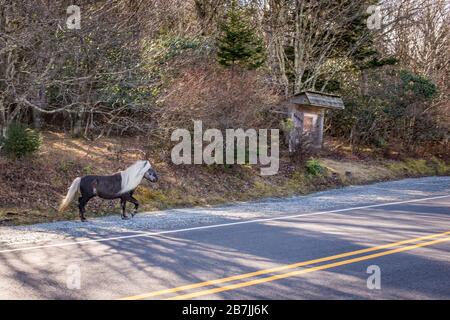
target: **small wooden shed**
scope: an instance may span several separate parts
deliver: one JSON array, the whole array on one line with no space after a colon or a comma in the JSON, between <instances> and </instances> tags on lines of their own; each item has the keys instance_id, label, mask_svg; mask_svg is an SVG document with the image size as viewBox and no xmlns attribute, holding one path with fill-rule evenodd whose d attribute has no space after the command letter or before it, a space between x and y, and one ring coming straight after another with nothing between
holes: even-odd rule
<instances>
[{"instance_id":1,"label":"small wooden shed","mask_svg":"<svg viewBox=\"0 0 450 320\"><path fill-rule=\"evenodd\" d=\"M328 93L313 91L304 91L293 96L288 102L289 108L289 112L288 113L293 125L289 138L289 148L291 152L295 150L299 144L301 139L308 139L312 142L312 147L316 149L321 149L323 141L324 118L326 109L344 109L344 104L341 97L338 95Z\"/></svg>"}]
</instances>

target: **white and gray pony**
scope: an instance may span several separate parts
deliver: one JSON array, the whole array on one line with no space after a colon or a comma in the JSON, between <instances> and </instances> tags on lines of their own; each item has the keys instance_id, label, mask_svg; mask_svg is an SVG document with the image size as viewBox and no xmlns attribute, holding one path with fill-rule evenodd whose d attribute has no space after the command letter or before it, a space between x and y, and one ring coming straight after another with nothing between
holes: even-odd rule
<instances>
[{"instance_id":1,"label":"white and gray pony","mask_svg":"<svg viewBox=\"0 0 450 320\"><path fill-rule=\"evenodd\" d=\"M122 219L128 219L126 212L126 201L130 202L135 205L132 216L136 215L139 203L133 196L134 191L141 182L143 178L151 182L158 182L158 177L155 171L152 167L149 161L144 160L136 162L125 170L119 172L109 176L105 176L89 175L81 177L77 177L72 183L68 190L68 192L61 204L59 210L62 211L72 202L77 192L80 192L79 203L79 213L81 221L86 221L85 212L85 207L89 200L96 196L105 199L116 199L120 198L122 210Z\"/></svg>"}]
</instances>

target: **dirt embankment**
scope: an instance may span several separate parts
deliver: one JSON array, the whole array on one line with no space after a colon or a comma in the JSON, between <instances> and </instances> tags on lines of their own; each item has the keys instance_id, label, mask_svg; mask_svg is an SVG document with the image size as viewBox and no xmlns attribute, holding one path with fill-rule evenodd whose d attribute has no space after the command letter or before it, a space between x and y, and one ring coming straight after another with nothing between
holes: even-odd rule
<instances>
[{"instance_id":1,"label":"dirt embankment","mask_svg":"<svg viewBox=\"0 0 450 320\"><path fill-rule=\"evenodd\" d=\"M293 163L289 157L281 157L279 175L260 177L259 168L246 165L223 166L219 165L184 165L178 166L171 164L167 157L156 151L150 153L150 158L160 177L160 181L156 185L143 182L137 191L137 197L142 203L141 210L152 210L183 206L210 205L234 201L242 201L271 196L285 196L305 193L352 184L359 184L406 177L450 174L450 166L437 159L408 159L401 161L379 159L363 160L341 154L337 157L329 153L318 158L323 169L319 175L310 175L303 165ZM7 225L67 219L75 219L79 216L74 203L66 213L57 213L57 207L74 177L90 174L110 174L123 169L136 160L142 158L141 154L132 150L141 147L139 140L134 138L104 138L94 142L81 139L73 139L58 133L45 133L43 146L37 155L32 158L13 160L0 156L0 225ZM118 211L118 202L93 199L87 204L88 216L110 214Z\"/></svg>"}]
</instances>

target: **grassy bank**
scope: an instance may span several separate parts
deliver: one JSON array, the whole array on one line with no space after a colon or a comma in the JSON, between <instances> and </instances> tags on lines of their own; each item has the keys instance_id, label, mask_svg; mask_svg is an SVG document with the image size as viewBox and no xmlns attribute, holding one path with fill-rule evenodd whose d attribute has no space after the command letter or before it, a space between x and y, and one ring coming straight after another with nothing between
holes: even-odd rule
<instances>
[{"instance_id":1,"label":"grassy bank","mask_svg":"<svg viewBox=\"0 0 450 320\"><path fill-rule=\"evenodd\" d=\"M259 175L259 168L254 166L236 165L229 167L216 165L208 166L204 165L178 166L172 165L165 155L155 152L149 156L160 177L160 181L156 184L143 183L138 189L136 197L142 202L141 210L153 210L200 205L204 206L236 201L244 201L266 197L277 197L311 193L311 192L354 184L363 184L380 181L423 176L450 174L450 166L437 158L423 159L407 159L395 161L377 158L369 160L343 156L335 157L331 154L319 156L313 164L317 170L311 170L303 164L296 164L287 156L281 157L279 175L264 177ZM109 174L122 169L142 156L129 150L140 147L140 141L131 138L111 139L103 139L94 142L80 139L72 139L57 133L45 133L43 146L38 155L32 158L16 160L0 157L0 225L10 225L79 218L74 203L67 212L60 213L56 210L69 185L75 177L90 174ZM88 205L87 217L100 216L119 212L118 201L108 201L93 198Z\"/></svg>"}]
</instances>

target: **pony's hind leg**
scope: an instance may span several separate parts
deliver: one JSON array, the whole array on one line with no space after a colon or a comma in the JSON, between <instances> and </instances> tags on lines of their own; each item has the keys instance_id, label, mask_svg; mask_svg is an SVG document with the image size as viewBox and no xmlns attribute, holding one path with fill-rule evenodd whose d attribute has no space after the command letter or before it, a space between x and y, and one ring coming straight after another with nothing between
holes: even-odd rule
<instances>
[{"instance_id":1,"label":"pony's hind leg","mask_svg":"<svg viewBox=\"0 0 450 320\"><path fill-rule=\"evenodd\" d=\"M87 220L85 216L85 207L88 202L92 197L87 197L82 195L78 200L79 200L79 206L78 204L79 210L79 215L82 222L88 221Z\"/></svg>"}]
</instances>

